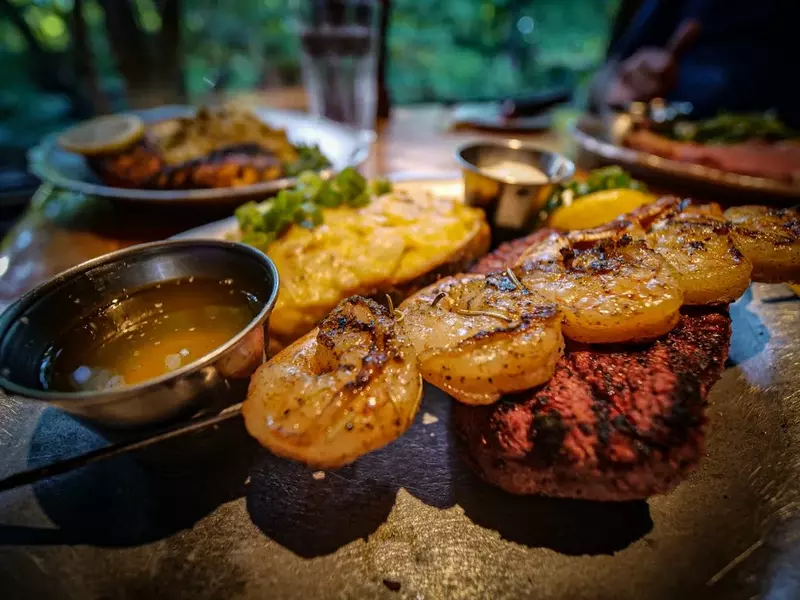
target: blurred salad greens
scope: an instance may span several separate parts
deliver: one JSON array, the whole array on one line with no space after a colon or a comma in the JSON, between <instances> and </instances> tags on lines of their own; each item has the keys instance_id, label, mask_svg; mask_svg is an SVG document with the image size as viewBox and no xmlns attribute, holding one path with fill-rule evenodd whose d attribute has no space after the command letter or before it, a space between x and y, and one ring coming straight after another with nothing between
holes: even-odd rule
<instances>
[{"instance_id":1,"label":"blurred salad greens","mask_svg":"<svg viewBox=\"0 0 800 600\"><path fill-rule=\"evenodd\" d=\"M297 184L292 188L282 190L274 197L259 203L250 202L239 207L235 212L241 235L241 241L264 251L291 225L313 228L321 224L324 219L322 209L345 206L359 208L367 205L373 196L378 196L391 192L392 188L391 183L385 180L376 180L369 182L353 168L348 167L331 178L324 178L314 171L305 171L299 174Z\"/></svg>"},{"instance_id":2,"label":"blurred salad greens","mask_svg":"<svg viewBox=\"0 0 800 600\"><path fill-rule=\"evenodd\" d=\"M590 171L587 178L582 180L573 179L568 182L555 186L538 217L538 224L545 222L551 213L563 205L568 198L571 202L577 198L603 190L618 189L630 189L647 192L647 186L642 182L635 179L627 172L617 166L609 166Z\"/></svg>"},{"instance_id":3,"label":"blurred salad greens","mask_svg":"<svg viewBox=\"0 0 800 600\"><path fill-rule=\"evenodd\" d=\"M721 113L714 117L706 120L692 121L681 119L653 125L653 130L665 136L678 141L694 142L702 144L732 144L751 140L778 141L799 138L800 132L792 130L782 122L776 114L772 112L765 113L745 114Z\"/></svg>"},{"instance_id":4,"label":"blurred salad greens","mask_svg":"<svg viewBox=\"0 0 800 600\"><path fill-rule=\"evenodd\" d=\"M320 171L332 166L327 158L321 151L317 145L294 145L298 155L297 161L284 165L286 176L293 177L298 175L305 171Z\"/></svg>"}]
</instances>

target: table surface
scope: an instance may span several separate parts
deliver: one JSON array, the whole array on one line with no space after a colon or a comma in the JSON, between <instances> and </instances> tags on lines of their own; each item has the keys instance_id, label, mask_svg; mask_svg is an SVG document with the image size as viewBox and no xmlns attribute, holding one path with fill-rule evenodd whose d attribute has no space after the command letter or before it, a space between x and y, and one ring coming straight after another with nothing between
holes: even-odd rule
<instances>
[{"instance_id":1,"label":"table surface","mask_svg":"<svg viewBox=\"0 0 800 600\"><path fill-rule=\"evenodd\" d=\"M734 331L729 364L709 399L712 424L708 439L708 453L699 470L673 492L644 502L600 503L511 496L480 482L458 458L449 422L449 398L428 387L416 422L401 440L343 469L315 478L309 469L271 456L248 437L239 421L138 455L121 457L0 496L0 598L183 598L510 598L637 598L800 598L800 396L797 392L798 299L782 286L755 286L731 308ZM0 282L0 307L53 273L93 256L133 243L162 238L223 215L133 209L44 188L3 244L10 263ZM106 440L59 411L0 395L0 477L100 446ZM453 149L464 140L488 134L448 130L449 110L438 107L399 108L383 126L375 151L365 167L367 175L404 171L431 173L454 170ZM556 133L524 137L562 151L567 141Z\"/></svg>"}]
</instances>

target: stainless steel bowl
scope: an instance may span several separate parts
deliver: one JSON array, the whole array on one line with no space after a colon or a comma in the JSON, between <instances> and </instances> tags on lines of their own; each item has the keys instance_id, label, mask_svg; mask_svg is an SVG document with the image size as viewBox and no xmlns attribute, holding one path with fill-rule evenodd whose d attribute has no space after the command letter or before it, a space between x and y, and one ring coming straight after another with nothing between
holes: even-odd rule
<instances>
[{"instance_id":1,"label":"stainless steel bowl","mask_svg":"<svg viewBox=\"0 0 800 600\"><path fill-rule=\"evenodd\" d=\"M277 270L271 260L258 250L239 243L218 241L173 240L142 245L122 250L91 260L62 273L26 294L0 315L0 387L12 394L52 404L92 424L112 428L130 428L152 425L239 401L248 378L265 359L269 316L277 298L279 282ZM261 309L246 327L226 343L207 355L166 375L138 384L105 391L61 392L45 390L39 378L45 351L82 320L129 291L162 281L191 276L232 280L232 285L252 295L259 303Z\"/></svg>"},{"instance_id":2,"label":"stainless steel bowl","mask_svg":"<svg viewBox=\"0 0 800 600\"><path fill-rule=\"evenodd\" d=\"M498 234L503 238L522 234L528 231L552 190L554 185L568 180L574 175L575 167L572 162L560 154L530 145L515 139L469 143L458 148L456 157L462 168L467 203L485 208L497 242ZM506 161L517 162L535 167L547 175L548 181L544 183L530 183L509 177L500 177L486 172L487 168Z\"/></svg>"}]
</instances>

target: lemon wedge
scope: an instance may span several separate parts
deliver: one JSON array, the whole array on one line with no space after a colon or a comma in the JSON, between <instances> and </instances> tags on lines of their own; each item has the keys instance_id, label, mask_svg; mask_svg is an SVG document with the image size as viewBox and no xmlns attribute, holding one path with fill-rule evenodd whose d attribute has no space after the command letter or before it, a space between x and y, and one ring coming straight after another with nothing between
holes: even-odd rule
<instances>
[{"instance_id":1,"label":"lemon wedge","mask_svg":"<svg viewBox=\"0 0 800 600\"><path fill-rule=\"evenodd\" d=\"M143 136L145 129L142 119L134 115L126 114L118 114L98 117L79 124L69 129L59 136L57 140L60 146L68 151L88 156L93 156L118 152L135 143Z\"/></svg>"},{"instance_id":2,"label":"lemon wedge","mask_svg":"<svg viewBox=\"0 0 800 600\"><path fill-rule=\"evenodd\" d=\"M561 230L585 229L596 227L609 221L640 206L653 202L656 198L652 195L638 190L626 189L612 189L595 192L578 198L568 205L556 209L550 216L547 222L547 226Z\"/></svg>"}]
</instances>

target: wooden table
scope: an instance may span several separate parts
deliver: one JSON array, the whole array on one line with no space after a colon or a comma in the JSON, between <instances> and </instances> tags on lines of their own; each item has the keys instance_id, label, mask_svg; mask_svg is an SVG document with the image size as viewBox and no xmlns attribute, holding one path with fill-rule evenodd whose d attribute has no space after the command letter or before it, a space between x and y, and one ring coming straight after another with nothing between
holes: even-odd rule
<instances>
[{"instance_id":1,"label":"wooden table","mask_svg":"<svg viewBox=\"0 0 800 600\"><path fill-rule=\"evenodd\" d=\"M134 244L162 239L194 226L227 216L231 210L184 210L121 204L104 199L66 192L44 184L35 195L28 210L3 241L0 265L0 311L21 294L58 272L91 258ZM451 128L450 110L442 106L428 105L395 109L391 118L380 124L378 140L363 170L368 177L399 172L430 174L451 171L457 168L454 158L454 149L466 140L487 137L493 134ZM544 132L536 135L518 136L554 150L563 150L567 142L563 134ZM279 106L284 107L296 100L297 94L280 98Z\"/></svg>"}]
</instances>

